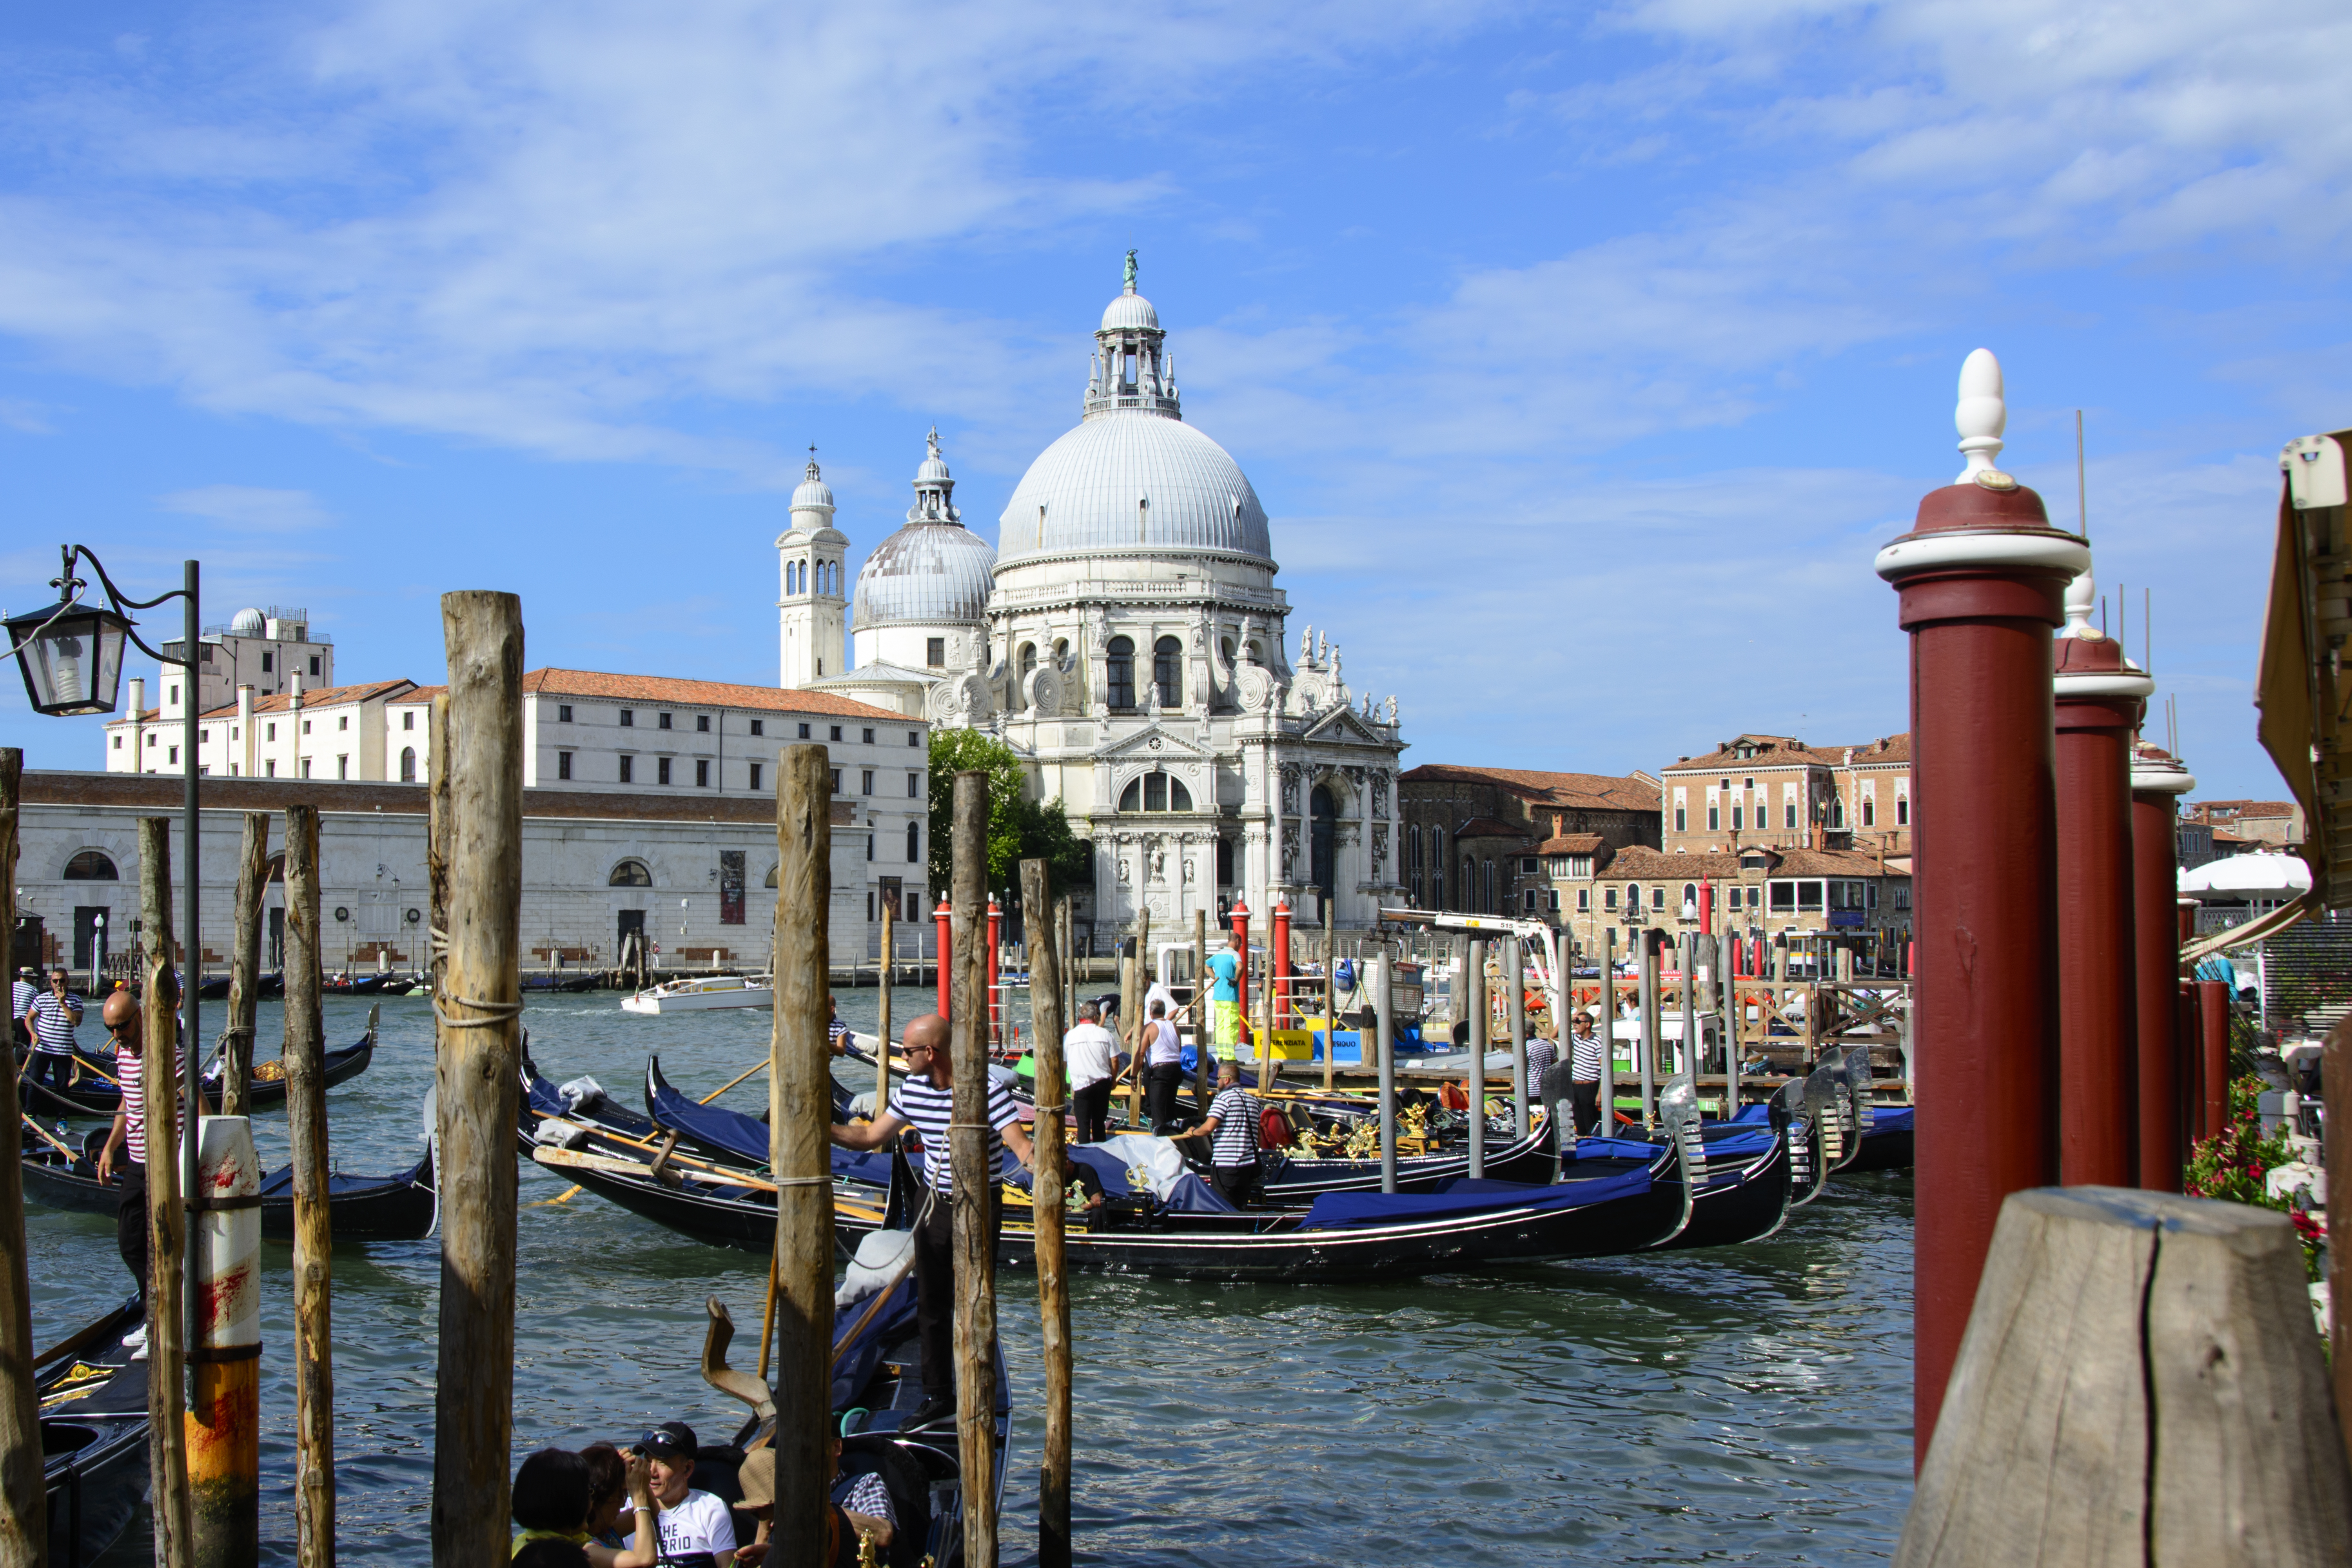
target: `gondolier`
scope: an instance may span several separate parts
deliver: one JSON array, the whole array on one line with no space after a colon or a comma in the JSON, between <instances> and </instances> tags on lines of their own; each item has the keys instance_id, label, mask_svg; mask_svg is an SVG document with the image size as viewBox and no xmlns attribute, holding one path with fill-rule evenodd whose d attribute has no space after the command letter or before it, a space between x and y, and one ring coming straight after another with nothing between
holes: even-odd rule
<instances>
[{"instance_id":1,"label":"gondolier","mask_svg":"<svg viewBox=\"0 0 2352 1568\"><path fill-rule=\"evenodd\" d=\"M1608 1130L1599 1126L1601 1115L1600 1100L1602 1043L1594 1033L1592 1014L1580 1010L1574 1015L1570 1042L1571 1113L1573 1122L1580 1134L1589 1129L1603 1134Z\"/></svg>"},{"instance_id":2,"label":"gondolier","mask_svg":"<svg viewBox=\"0 0 2352 1568\"><path fill-rule=\"evenodd\" d=\"M122 1102L95 1167L100 1182L109 1181L123 1156L124 1188L118 1213L118 1247L143 1301L148 1290L148 1208L144 1169L147 1153L148 1129L143 1086L145 1072L142 1013L137 1000L127 990L112 993L102 1005L101 1020L114 1037ZM183 1053L175 1042L170 1070L175 1082L183 1073ZM135 1334L140 1357L144 1357L144 1327ZM186 1106L179 1105L177 1121L184 1131L186 1124Z\"/></svg>"},{"instance_id":3,"label":"gondolier","mask_svg":"<svg viewBox=\"0 0 2352 1568\"><path fill-rule=\"evenodd\" d=\"M9 1014L11 1044L18 1047L28 1047L33 1037L28 1016L34 1000L41 992L36 981L37 971L29 965L20 969L12 983L12 997Z\"/></svg>"},{"instance_id":4,"label":"gondolier","mask_svg":"<svg viewBox=\"0 0 2352 1568\"><path fill-rule=\"evenodd\" d=\"M867 1122L835 1123L829 1129L834 1143L855 1150L878 1149L910 1125L922 1135L926 1181L931 1192L914 1229L919 1331L926 1397L908 1425L910 1429L950 1417L954 1415L952 1321L954 1293L952 1202L953 1182L949 1132L953 1120L953 1088L949 1021L935 1013L914 1019L905 1030L903 1047L908 1071L885 1110ZM985 1119L990 1131L988 1162L992 1176L1002 1174L1003 1152L1008 1146L1024 1167L1033 1164L1034 1153L1008 1088L990 1081ZM987 1207L992 1240L1002 1231L1002 1211L992 1180Z\"/></svg>"},{"instance_id":5,"label":"gondolier","mask_svg":"<svg viewBox=\"0 0 2352 1568\"><path fill-rule=\"evenodd\" d=\"M27 1079L36 1085L41 1083L45 1075L60 1093L72 1086L77 1029L84 1015L84 999L70 989L68 973L60 968L50 974L48 991L34 996L24 1016L34 1038Z\"/></svg>"},{"instance_id":6,"label":"gondolier","mask_svg":"<svg viewBox=\"0 0 2352 1568\"><path fill-rule=\"evenodd\" d=\"M1215 1188L1228 1202L1238 1207L1253 1198L1258 1181L1259 1125L1260 1103L1255 1096L1240 1087L1237 1063L1230 1058L1220 1063L1217 1078L1218 1091L1202 1123L1171 1141L1204 1137L1211 1140L1211 1161Z\"/></svg>"}]
</instances>

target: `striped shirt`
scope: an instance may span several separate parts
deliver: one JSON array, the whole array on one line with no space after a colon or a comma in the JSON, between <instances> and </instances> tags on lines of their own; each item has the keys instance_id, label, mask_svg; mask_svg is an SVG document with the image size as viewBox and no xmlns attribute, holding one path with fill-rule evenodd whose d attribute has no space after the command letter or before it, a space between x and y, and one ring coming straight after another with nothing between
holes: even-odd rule
<instances>
[{"instance_id":1,"label":"striped shirt","mask_svg":"<svg viewBox=\"0 0 2352 1568\"><path fill-rule=\"evenodd\" d=\"M35 998L29 1010L36 1039L35 1050L48 1054L69 1054L76 1046L76 1018L83 1005L80 995L69 991L61 998L46 991Z\"/></svg>"},{"instance_id":2,"label":"striped shirt","mask_svg":"<svg viewBox=\"0 0 2352 1568\"><path fill-rule=\"evenodd\" d=\"M118 1049L116 1075L121 1085L122 1110L126 1119L126 1146L129 1162L143 1165L146 1160L147 1132L143 1085L143 1056ZM184 1063L181 1051L174 1047L173 1070L175 1083L182 1078ZM184 1131L186 1125L185 1104L178 1105L178 1124Z\"/></svg>"},{"instance_id":3,"label":"striped shirt","mask_svg":"<svg viewBox=\"0 0 2352 1568\"><path fill-rule=\"evenodd\" d=\"M1571 1079L1578 1082L1598 1082L1601 1076L1601 1038L1596 1033L1571 1037Z\"/></svg>"},{"instance_id":4,"label":"striped shirt","mask_svg":"<svg viewBox=\"0 0 2352 1568\"><path fill-rule=\"evenodd\" d=\"M1256 1161L1259 1144L1259 1102L1255 1095L1236 1085L1220 1090L1209 1109L1209 1116L1218 1122L1213 1142L1212 1164L1228 1168L1253 1165Z\"/></svg>"},{"instance_id":5,"label":"striped shirt","mask_svg":"<svg viewBox=\"0 0 2352 1568\"><path fill-rule=\"evenodd\" d=\"M836 1015L830 1019L828 1029L828 1044L838 1051L845 1042L854 1043L854 1038L847 1026Z\"/></svg>"},{"instance_id":6,"label":"striped shirt","mask_svg":"<svg viewBox=\"0 0 2352 1568\"><path fill-rule=\"evenodd\" d=\"M10 1019L21 1019L29 1013L33 1000L41 991L30 982L19 979L13 983Z\"/></svg>"},{"instance_id":7,"label":"striped shirt","mask_svg":"<svg viewBox=\"0 0 2352 1568\"><path fill-rule=\"evenodd\" d=\"M928 1074L909 1076L898 1086L889 1102L888 1112L917 1129L923 1139L927 1183L942 1198L953 1192L949 1129L953 1118L953 1089L934 1086ZM988 1089L987 1111L990 1170L1000 1174L1006 1169L1002 1131L1019 1120L1009 1089L992 1080Z\"/></svg>"},{"instance_id":8,"label":"striped shirt","mask_svg":"<svg viewBox=\"0 0 2352 1568\"><path fill-rule=\"evenodd\" d=\"M1540 1037L1528 1040L1526 1050L1528 1083L1539 1088L1545 1074L1558 1062L1558 1047L1552 1040Z\"/></svg>"}]
</instances>

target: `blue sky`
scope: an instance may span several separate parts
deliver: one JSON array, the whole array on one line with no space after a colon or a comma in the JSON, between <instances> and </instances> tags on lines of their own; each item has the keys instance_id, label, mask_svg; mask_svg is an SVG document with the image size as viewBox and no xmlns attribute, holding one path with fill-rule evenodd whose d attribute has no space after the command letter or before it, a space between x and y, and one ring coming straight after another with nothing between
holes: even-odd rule
<instances>
[{"instance_id":1,"label":"blue sky","mask_svg":"<svg viewBox=\"0 0 2352 1568\"><path fill-rule=\"evenodd\" d=\"M1297 621L1329 628L1360 689L1398 695L1415 761L1616 771L1657 765L1748 729L1850 742L1906 726L1906 647L1870 557L1960 465L1950 419L1959 362L1981 343L2006 367L2011 466L2074 517L2074 409L2086 412L2091 531L2104 590L2153 591L2157 671L2207 795L2278 795L2248 704L2284 439L2352 423L2343 243L2352 221L2352 121L2326 109L2352 73L2352 15L2339 5L1667 3L1576 9L1472 4L1141 6L502 4L14 7L0 35L0 605L30 608L70 536L149 594L204 559L211 622L248 603L303 605L336 639L343 679L439 678L438 593L489 585L523 594L530 661L765 683L775 678L773 534L813 441L860 555L900 521L927 427L940 427L966 517L986 534L1028 459L1076 419L1090 331L1130 246L1173 343L1189 419L1234 452L1265 500ZM38 766L97 766L94 726L32 718L12 675L0 696L0 738Z\"/></svg>"}]
</instances>

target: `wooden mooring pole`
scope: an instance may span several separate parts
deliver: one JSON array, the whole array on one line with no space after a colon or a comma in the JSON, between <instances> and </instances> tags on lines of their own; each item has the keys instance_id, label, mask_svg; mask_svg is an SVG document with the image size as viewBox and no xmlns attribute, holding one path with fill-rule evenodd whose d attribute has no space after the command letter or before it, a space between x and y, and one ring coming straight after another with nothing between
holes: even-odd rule
<instances>
[{"instance_id":1,"label":"wooden mooring pole","mask_svg":"<svg viewBox=\"0 0 2352 1568\"><path fill-rule=\"evenodd\" d=\"M143 1045L142 1085L146 1120L149 1269L148 1340L151 1495L158 1568L188 1568L194 1563L194 1532L184 1419L187 1335L186 1278L188 1227L184 1198L181 1123L184 1084L172 1070L173 1040L179 1036L178 992L172 932L169 818L140 819L142 931L147 943L141 1027Z\"/></svg>"},{"instance_id":2,"label":"wooden mooring pole","mask_svg":"<svg viewBox=\"0 0 2352 1568\"><path fill-rule=\"evenodd\" d=\"M1192 992L1191 1009L1195 1056L1194 1093L1196 1110L1204 1115L1213 1094L1213 1075L1210 1064L1214 1047L1213 1007L1209 998L1210 986L1207 967L1207 910L1195 909L1192 944ZM1067 903L1064 906L1066 921Z\"/></svg>"},{"instance_id":3,"label":"wooden mooring pole","mask_svg":"<svg viewBox=\"0 0 2352 1568\"><path fill-rule=\"evenodd\" d=\"M1333 1092L1336 1069L1336 979L1337 958L1334 939L1334 900L1319 896L1323 930L1322 963L1324 984L1323 1090L1327 1094Z\"/></svg>"},{"instance_id":4,"label":"wooden mooring pole","mask_svg":"<svg viewBox=\"0 0 2352 1568\"><path fill-rule=\"evenodd\" d=\"M446 815L428 834L446 848L446 943L434 1003L438 1026L436 1087L442 1247L431 1538L435 1568L487 1568L510 1555L509 1506L515 1334L517 1161L514 1154L520 1071L521 693L524 635L519 597L509 594L460 590L442 596L448 680L446 709L436 700L431 767L447 784L430 797Z\"/></svg>"},{"instance_id":5,"label":"wooden mooring pole","mask_svg":"<svg viewBox=\"0 0 2352 1568\"><path fill-rule=\"evenodd\" d=\"M2352 1551L2352 1488L2306 1294L2301 1248L2286 1215L2250 1206L2113 1187L2084 1186L2020 1191L2004 1202L1895 1563L1897 1568L1995 1563L2132 1564L2137 1568L2201 1568L2208 1564L2342 1565Z\"/></svg>"},{"instance_id":6,"label":"wooden mooring pole","mask_svg":"<svg viewBox=\"0 0 2352 1568\"><path fill-rule=\"evenodd\" d=\"M1486 988L1486 962L1488 946L1486 939L1473 936L1468 942L1465 989L1469 1014L1468 1052L1470 1059L1465 1077L1467 1092L1467 1173L1472 1181L1485 1178L1486 1118L1484 1109L1491 1009Z\"/></svg>"},{"instance_id":7,"label":"wooden mooring pole","mask_svg":"<svg viewBox=\"0 0 2352 1568\"><path fill-rule=\"evenodd\" d=\"M329 1205L330 1155L325 1089L318 808L308 804L289 806L286 824L286 931L283 1059L293 1185L293 1275L296 1471L294 1506L297 1562L304 1568L331 1568L335 1559L335 1496L331 1330L331 1226Z\"/></svg>"},{"instance_id":8,"label":"wooden mooring pole","mask_svg":"<svg viewBox=\"0 0 2352 1568\"><path fill-rule=\"evenodd\" d=\"M891 967L887 957L891 950L894 911L890 900L885 900L881 915L880 933L885 960L882 983L877 996L877 1040L876 1051L876 1093L874 1117L877 1119L887 1110L889 1100L889 1066L892 1018L892 994Z\"/></svg>"},{"instance_id":9,"label":"wooden mooring pole","mask_svg":"<svg viewBox=\"0 0 2352 1568\"><path fill-rule=\"evenodd\" d=\"M268 845L271 818L267 811L244 814L238 875L226 1026L223 1036L222 1113L230 1116L249 1115L259 982L259 954L264 901L268 885Z\"/></svg>"},{"instance_id":10,"label":"wooden mooring pole","mask_svg":"<svg viewBox=\"0 0 2352 1568\"><path fill-rule=\"evenodd\" d=\"M21 1155L22 1122L11 1119L0 1131L0 1568L38 1568L45 1563L47 1531L43 1447L33 1373L34 1353ZM0 748L0 982L13 982L16 965L13 950L22 753L18 748ZM0 1068L14 1082L17 1065L11 1027L0 1028Z\"/></svg>"},{"instance_id":11,"label":"wooden mooring pole","mask_svg":"<svg viewBox=\"0 0 2352 1568\"><path fill-rule=\"evenodd\" d=\"M1062 1181L1067 1094L1057 955L1052 941L1036 941L1030 945L1030 993L1034 1030L1034 1250L1040 1300L1045 1384L1045 1432L1039 1482L1038 1568L1067 1568L1071 1561L1072 1363L1071 1311L1066 1258L1066 1191ZM1045 861L1032 858L1020 862L1021 891L1024 921L1051 921Z\"/></svg>"},{"instance_id":12,"label":"wooden mooring pole","mask_svg":"<svg viewBox=\"0 0 2352 1568\"><path fill-rule=\"evenodd\" d=\"M994 1471L996 1301L994 1271L998 1176L991 1167L988 1112L986 901L988 782L985 772L967 769L953 779L951 931L956 986L951 1026L953 1118L950 1142L955 1295L953 1335L966 1568L995 1568L998 1561L997 1498Z\"/></svg>"},{"instance_id":13,"label":"wooden mooring pole","mask_svg":"<svg viewBox=\"0 0 2352 1568\"><path fill-rule=\"evenodd\" d=\"M779 1308L775 1379L776 1534L780 1563L814 1565L824 1562L829 1477L825 1443L830 1410L834 1240L829 1131L831 1113L828 977L831 841L831 776L827 747L809 742L783 748L776 767L779 868L775 926L778 936L770 1083L771 1162L778 1189L774 1262Z\"/></svg>"},{"instance_id":14,"label":"wooden mooring pole","mask_svg":"<svg viewBox=\"0 0 2352 1568\"><path fill-rule=\"evenodd\" d=\"M1397 1111L1395 1089L1391 956L1385 950L1375 959L1374 993L1379 1108L1380 1152L1382 1193L1394 1194L1397 1189Z\"/></svg>"}]
</instances>

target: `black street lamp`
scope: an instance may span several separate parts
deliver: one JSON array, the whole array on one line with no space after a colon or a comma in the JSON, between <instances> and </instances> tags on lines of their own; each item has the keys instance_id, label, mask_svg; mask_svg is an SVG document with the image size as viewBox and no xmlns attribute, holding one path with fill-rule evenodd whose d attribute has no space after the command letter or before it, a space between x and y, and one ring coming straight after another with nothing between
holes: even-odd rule
<instances>
[{"instance_id":1,"label":"black street lamp","mask_svg":"<svg viewBox=\"0 0 2352 1568\"><path fill-rule=\"evenodd\" d=\"M181 998L184 1064L182 1091L185 1131L181 1141L183 1197L191 1201L197 1197L201 1070L199 1005L200 916L198 763L199 563L184 562L184 587L142 602L125 598L93 552L82 545L61 546L62 573L49 584L60 594L56 605L5 620L9 638L35 711L52 716L104 715L116 710L125 640L165 665L184 668L183 951ZM183 657L174 659L140 638L128 611L152 608L175 598L184 600ZM197 1289L198 1226L188 1224L184 1279L187 1346L194 1348L202 1336L201 1293ZM107 596L105 606L80 603L88 584L74 572L85 561ZM147 1049L156 1054L160 1043L149 1040Z\"/></svg>"}]
</instances>

